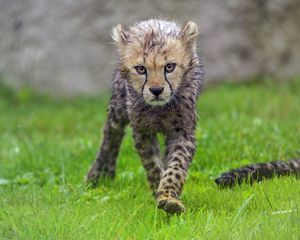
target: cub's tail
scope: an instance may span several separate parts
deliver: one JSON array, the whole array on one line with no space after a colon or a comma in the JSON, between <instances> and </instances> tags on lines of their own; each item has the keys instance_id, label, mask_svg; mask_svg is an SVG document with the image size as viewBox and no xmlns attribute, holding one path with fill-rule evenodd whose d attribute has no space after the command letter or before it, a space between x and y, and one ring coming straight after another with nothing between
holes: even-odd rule
<instances>
[{"instance_id":1,"label":"cub's tail","mask_svg":"<svg viewBox=\"0 0 300 240\"><path fill-rule=\"evenodd\" d=\"M252 164L236 169L223 173L219 178L215 179L216 184L222 187L232 187L243 182L249 183L251 184L256 181L258 182L264 179L268 179L272 178L276 176L284 176L288 175L293 176L300 177L300 159L295 160L290 160L285 162L283 161L277 161L265 163Z\"/></svg>"}]
</instances>

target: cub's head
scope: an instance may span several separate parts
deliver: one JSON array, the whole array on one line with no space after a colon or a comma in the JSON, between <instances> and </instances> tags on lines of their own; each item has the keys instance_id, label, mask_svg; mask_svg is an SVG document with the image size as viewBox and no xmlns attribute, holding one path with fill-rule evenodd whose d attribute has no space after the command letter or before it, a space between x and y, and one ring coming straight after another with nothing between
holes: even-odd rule
<instances>
[{"instance_id":1,"label":"cub's head","mask_svg":"<svg viewBox=\"0 0 300 240\"><path fill-rule=\"evenodd\" d=\"M128 78L128 82L138 94L144 98L145 102L151 105L163 105L169 101L181 83L185 73L189 70L191 60L196 50L196 39L198 32L196 24L192 22L188 22L185 26L181 28L173 22L162 21L158 20L149 20L135 25L127 30L124 30L121 25L117 25L113 30L112 35L113 39L117 44L120 56L120 64L121 70L127 74Z\"/></svg>"}]
</instances>

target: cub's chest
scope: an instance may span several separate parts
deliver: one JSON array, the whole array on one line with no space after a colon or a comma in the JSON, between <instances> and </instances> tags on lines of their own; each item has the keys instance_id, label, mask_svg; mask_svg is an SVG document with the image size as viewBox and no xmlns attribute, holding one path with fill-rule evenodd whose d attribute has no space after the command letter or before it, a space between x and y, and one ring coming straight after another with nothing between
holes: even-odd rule
<instances>
[{"instance_id":1,"label":"cub's chest","mask_svg":"<svg viewBox=\"0 0 300 240\"><path fill-rule=\"evenodd\" d=\"M136 129L145 131L145 130L149 131L160 132L167 132L172 131L179 127L183 125L184 123L182 116L178 111L144 111L146 112L142 112L131 114L131 115L130 119L132 127Z\"/></svg>"}]
</instances>

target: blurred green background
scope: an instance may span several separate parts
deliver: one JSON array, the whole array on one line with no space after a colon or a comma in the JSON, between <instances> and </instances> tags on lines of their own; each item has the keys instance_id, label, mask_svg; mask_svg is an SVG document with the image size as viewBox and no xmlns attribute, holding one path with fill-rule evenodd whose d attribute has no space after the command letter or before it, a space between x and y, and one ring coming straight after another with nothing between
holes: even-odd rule
<instances>
[{"instance_id":1,"label":"blurred green background","mask_svg":"<svg viewBox=\"0 0 300 240\"><path fill-rule=\"evenodd\" d=\"M299 157L300 153L300 103L299 99L300 83L299 79L279 83L271 79L254 83L223 83L205 90L199 100L198 108L200 120L196 132L197 149L182 196L187 212L180 216L171 217L157 208L154 199L148 186L144 169L134 148L130 128L127 128L117 165L117 175L114 181L101 180L99 187L90 191L83 183L83 179L98 150L101 130L106 117L106 108L110 95L99 97L79 97L71 99L59 99L38 94L29 89L12 90L1 86L0 97L0 239L181 239L300 239L300 215L299 211L300 195L299 180L292 178L275 179L251 186L247 185L221 191L213 181L221 172L255 162L262 162L280 159L285 160Z\"/></svg>"}]
</instances>

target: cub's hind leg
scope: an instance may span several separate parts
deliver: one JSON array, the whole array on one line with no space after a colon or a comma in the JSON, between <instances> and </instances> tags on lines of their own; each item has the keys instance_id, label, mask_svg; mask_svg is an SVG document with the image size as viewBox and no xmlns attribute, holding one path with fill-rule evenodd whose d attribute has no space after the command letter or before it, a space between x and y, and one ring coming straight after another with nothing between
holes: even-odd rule
<instances>
[{"instance_id":1,"label":"cub's hind leg","mask_svg":"<svg viewBox=\"0 0 300 240\"><path fill-rule=\"evenodd\" d=\"M104 127L103 136L103 140L95 161L92 165L86 177L86 182L95 186L97 184L100 177L108 177L113 178L115 175L116 165L116 161L121 143L124 135L124 130L129 121L128 118L124 101L118 96L120 95L115 96L113 95L109 106L108 113L108 117Z\"/></svg>"}]
</instances>

